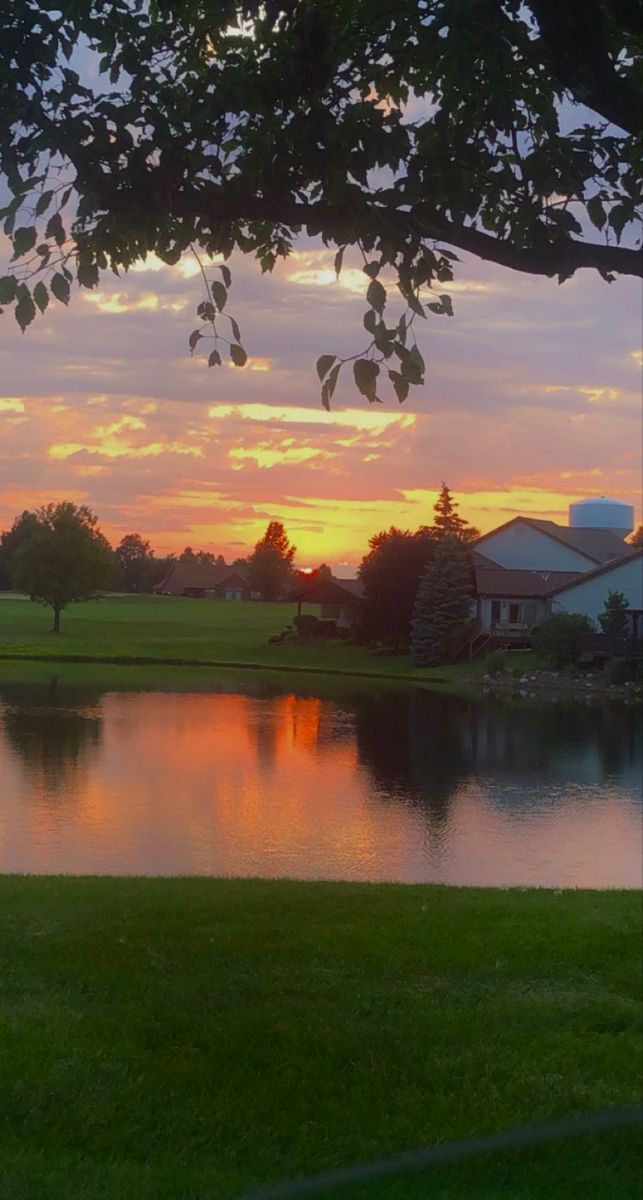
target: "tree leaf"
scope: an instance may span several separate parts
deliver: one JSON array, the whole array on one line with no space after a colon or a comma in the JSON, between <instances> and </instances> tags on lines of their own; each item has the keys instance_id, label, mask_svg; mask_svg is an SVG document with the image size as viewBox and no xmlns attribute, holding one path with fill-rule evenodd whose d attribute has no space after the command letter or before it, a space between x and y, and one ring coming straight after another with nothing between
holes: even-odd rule
<instances>
[{"instance_id":1,"label":"tree leaf","mask_svg":"<svg viewBox=\"0 0 643 1200\"><path fill-rule=\"evenodd\" d=\"M48 239L53 238L60 247L66 241L66 235L60 213L57 212L52 215L47 224L45 231L45 235Z\"/></svg>"},{"instance_id":2,"label":"tree leaf","mask_svg":"<svg viewBox=\"0 0 643 1200\"><path fill-rule=\"evenodd\" d=\"M201 331L197 329L192 331L190 335L188 340L190 351L193 352L198 342L202 337Z\"/></svg>"},{"instance_id":3,"label":"tree leaf","mask_svg":"<svg viewBox=\"0 0 643 1200\"><path fill-rule=\"evenodd\" d=\"M363 268L364 273L372 280L376 279L379 273L380 269L380 264L374 260L373 262L367 263Z\"/></svg>"},{"instance_id":4,"label":"tree leaf","mask_svg":"<svg viewBox=\"0 0 643 1200\"><path fill-rule=\"evenodd\" d=\"M56 273L52 278L50 284L50 290L57 299L67 306L70 296L70 287L69 283L62 274Z\"/></svg>"},{"instance_id":5,"label":"tree leaf","mask_svg":"<svg viewBox=\"0 0 643 1200\"><path fill-rule=\"evenodd\" d=\"M14 259L23 255L33 248L37 239L37 231L35 226L23 227L16 229L13 235Z\"/></svg>"},{"instance_id":6,"label":"tree leaf","mask_svg":"<svg viewBox=\"0 0 643 1200\"><path fill-rule=\"evenodd\" d=\"M20 285L17 292L18 300L14 310L15 317L23 333L28 325L32 322L36 315L36 308L30 293L25 285Z\"/></svg>"},{"instance_id":7,"label":"tree leaf","mask_svg":"<svg viewBox=\"0 0 643 1200\"><path fill-rule=\"evenodd\" d=\"M230 269L224 264L219 264L219 269L221 273L224 284L227 289L231 288L232 281L232 277Z\"/></svg>"},{"instance_id":8,"label":"tree leaf","mask_svg":"<svg viewBox=\"0 0 643 1200\"><path fill-rule=\"evenodd\" d=\"M353 370L355 382L361 394L365 396L373 403L376 399L376 395L375 391L377 378L379 374L379 367L375 362L365 359L359 359L354 364Z\"/></svg>"},{"instance_id":9,"label":"tree leaf","mask_svg":"<svg viewBox=\"0 0 643 1200\"><path fill-rule=\"evenodd\" d=\"M334 261L334 267L337 279L341 272L343 263L343 259L346 247L347 246L341 246L336 255Z\"/></svg>"},{"instance_id":10,"label":"tree leaf","mask_svg":"<svg viewBox=\"0 0 643 1200\"><path fill-rule=\"evenodd\" d=\"M373 279L369 285L366 295L367 302L381 316L385 306L387 297L385 289L378 280Z\"/></svg>"},{"instance_id":11,"label":"tree leaf","mask_svg":"<svg viewBox=\"0 0 643 1200\"><path fill-rule=\"evenodd\" d=\"M242 346L236 343L232 343L230 346L230 356L234 364L239 367L242 367L246 364L248 356Z\"/></svg>"},{"instance_id":12,"label":"tree leaf","mask_svg":"<svg viewBox=\"0 0 643 1200\"><path fill-rule=\"evenodd\" d=\"M451 298L448 294L441 294L439 298L442 303L443 310L448 316L452 317L454 314L453 306Z\"/></svg>"},{"instance_id":13,"label":"tree leaf","mask_svg":"<svg viewBox=\"0 0 643 1200\"><path fill-rule=\"evenodd\" d=\"M53 194L53 190L46 190L39 197L35 209L36 216L42 215L48 207L51 201Z\"/></svg>"},{"instance_id":14,"label":"tree leaf","mask_svg":"<svg viewBox=\"0 0 643 1200\"><path fill-rule=\"evenodd\" d=\"M223 311L226 303L228 295L227 290L223 283L217 281L213 281L210 286L213 299L219 311Z\"/></svg>"},{"instance_id":15,"label":"tree leaf","mask_svg":"<svg viewBox=\"0 0 643 1200\"><path fill-rule=\"evenodd\" d=\"M604 227L607 218L604 206L599 196L593 196L588 201L586 206L588 215L594 226L600 230Z\"/></svg>"},{"instance_id":16,"label":"tree leaf","mask_svg":"<svg viewBox=\"0 0 643 1200\"><path fill-rule=\"evenodd\" d=\"M208 367L217 366L222 366L222 360L219 351L215 349L210 353L208 360Z\"/></svg>"},{"instance_id":17,"label":"tree leaf","mask_svg":"<svg viewBox=\"0 0 643 1200\"><path fill-rule=\"evenodd\" d=\"M241 342L241 334L239 326L235 319L233 317L229 317L230 322L233 336L237 342Z\"/></svg>"},{"instance_id":18,"label":"tree leaf","mask_svg":"<svg viewBox=\"0 0 643 1200\"><path fill-rule=\"evenodd\" d=\"M326 354L321 356L317 359L316 366L317 373L320 381L324 379L330 369L336 361L336 356Z\"/></svg>"},{"instance_id":19,"label":"tree leaf","mask_svg":"<svg viewBox=\"0 0 643 1200\"><path fill-rule=\"evenodd\" d=\"M41 313L44 313L49 303L49 298L47 289L45 285L42 281L38 281L34 287L33 298L37 306Z\"/></svg>"},{"instance_id":20,"label":"tree leaf","mask_svg":"<svg viewBox=\"0 0 643 1200\"><path fill-rule=\"evenodd\" d=\"M394 388L399 403L403 403L407 398L409 390L409 382L398 372L394 370L389 370L388 374Z\"/></svg>"},{"instance_id":21,"label":"tree leaf","mask_svg":"<svg viewBox=\"0 0 643 1200\"><path fill-rule=\"evenodd\" d=\"M95 263L86 261L79 262L77 270L77 278L80 285L87 288L93 288L99 283L99 274L98 269Z\"/></svg>"},{"instance_id":22,"label":"tree leaf","mask_svg":"<svg viewBox=\"0 0 643 1200\"><path fill-rule=\"evenodd\" d=\"M15 277L11 275L7 275L0 278L0 304L9 304L15 299L17 288L17 281Z\"/></svg>"},{"instance_id":23,"label":"tree leaf","mask_svg":"<svg viewBox=\"0 0 643 1200\"><path fill-rule=\"evenodd\" d=\"M323 384L322 389L322 405L328 411L330 411L330 401L334 393L342 364L338 363L332 370Z\"/></svg>"}]
</instances>

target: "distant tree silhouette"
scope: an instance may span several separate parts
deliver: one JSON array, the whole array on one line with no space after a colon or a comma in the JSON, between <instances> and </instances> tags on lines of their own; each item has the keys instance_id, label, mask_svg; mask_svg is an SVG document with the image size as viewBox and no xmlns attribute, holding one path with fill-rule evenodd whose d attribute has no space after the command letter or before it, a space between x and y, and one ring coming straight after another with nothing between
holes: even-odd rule
<instances>
[{"instance_id":1,"label":"distant tree silhouette","mask_svg":"<svg viewBox=\"0 0 643 1200\"><path fill-rule=\"evenodd\" d=\"M142 538L139 533L124 535L114 552L122 586L129 592L142 592L148 590L147 586L150 575L150 567L154 560L153 554L149 541Z\"/></svg>"},{"instance_id":2,"label":"distant tree silhouette","mask_svg":"<svg viewBox=\"0 0 643 1200\"><path fill-rule=\"evenodd\" d=\"M27 539L37 526L37 519L34 513L29 511L24 511L16 517L10 529L0 534L0 590L10 589L12 585L10 570L10 564L12 557L21 544Z\"/></svg>"},{"instance_id":3,"label":"distant tree silhouette","mask_svg":"<svg viewBox=\"0 0 643 1200\"><path fill-rule=\"evenodd\" d=\"M290 543L283 524L277 521L270 521L264 535L257 543L248 563L248 576L251 591L259 592L264 600L276 600L286 596L293 582L293 561L296 550Z\"/></svg>"},{"instance_id":4,"label":"distant tree silhouette","mask_svg":"<svg viewBox=\"0 0 643 1200\"><path fill-rule=\"evenodd\" d=\"M52 608L54 615L53 632L60 632L60 612L71 602L89 599L109 581L113 566L113 558L109 543L97 527L97 519L89 508L65 501L58 504L50 504L36 511L33 530L12 556L10 569L14 586L29 593L32 599Z\"/></svg>"},{"instance_id":5,"label":"distant tree silhouette","mask_svg":"<svg viewBox=\"0 0 643 1200\"><path fill-rule=\"evenodd\" d=\"M392 527L373 536L369 541L370 549L359 566L359 576L364 586L366 605L364 632L367 639L382 641L396 651L408 647L411 616L420 578L434 554L435 542L429 529L425 527L414 533Z\"/></svg>"},{"instance_id":6,"label":"distant tree silhouette","mask_svg":"<svg viewBox=\"0 0 643 1200\"><path fill-rule=\"evenodd\" d=\"M603 634L619 637L623 637L627 635L629 624L627 614L630 604L623 592L610 590L605 601L604 608L597 618Z\"/></svg>"},{"instance_id":7,"label":"distant tree silhouette","mask_svg":"<svg viewBox=\"0 0 643 1200\"><path fill-rule=\"evenodd\" d=\"M460 516L457 511L458 503L454 500L451 491L443 481L438 499L434 506L435 517L432 528L433 536L439 540L446 537L456 537L465 542L471 542L479 536L479 531L469 525L468 521Z\"/></svg>"}]
</instances>

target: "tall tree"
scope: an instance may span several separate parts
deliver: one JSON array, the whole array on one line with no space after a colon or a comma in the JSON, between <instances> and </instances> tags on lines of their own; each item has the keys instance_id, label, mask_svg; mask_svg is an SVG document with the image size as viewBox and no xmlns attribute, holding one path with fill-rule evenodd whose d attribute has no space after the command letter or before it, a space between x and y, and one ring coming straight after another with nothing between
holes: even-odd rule
<instances>
[{"instance_id":1,"label":"tall tree","mask_svg":"<svg viewBox=\"0 0 643 1200\"><path fill-rule=\"evenodd\" d=\"M10 569L15 588L28 592L32 599L52 608L54 613L53 632L60 632L60 614L71 602L89 599L108 582L113 566L112 552L106 539L98 528L96 516L85 506L78 506L68 501L39 508L35 514L36 526L12 556Z\"/></svg>"},{"instance_id":2,"label":"tall tree","mask_svg":"<svg viewBox=\"0 0 643 1200\"><path fill-rule=\"evenodd\" d=\"M373 536L369 541L370 550L360 563L359 576L364 586L366 606L364 625L365 636L370 640L383 642L398 651L408 646L411 616L420 578L427 565L433 558L435 544L430 530L423 528L414 533L392 527Z\"/></svg>"},{"instance_id":3,"label":"tall tree","mask_svg":"<svg viewBox=\"0 0 643 1200\"><path fill-rule=\"evenodd\" d=\"M12 581L10 573L10 562L13 555L21 544L27 539L37 526L37 519L34 513L24 510L20 515L16 517L10 529L0 534L0 590L11 589Z\"/></svg>"},{"instance_id":4,"label":"tall tree","mask_svg":"<svg viewBox=\"0 0 643 1200\"><path fill-rule=\"evenodd\" d=\"M142 592L149 589L151 575L150 568L154 560L153 554L149 541L142 538L139 533L124 535L114 552L114 555L123 585L128 592Z\"/></svg>"},{"instance_id":5,"label":"tall tree","mask_svg":"<svg viewBox=\"0 0 643 1200\"><path fill-rule=\"evenodd\" d=\"M420 582L415 603L411 628L411 650L415 664L419 666L441 665L450 662L459 648L469 616L472 588L471 569L467 550L458 537L451 535L443 538L437 546L434 560L427 568Z\"/></svg>"},{"instance_id":6,"label":"tall tree","mask_svg":"<svg viewBox=\"0 0 643 1200\"><path fill-rule=\"evenodd\" d=\"M53 299L68 304L72 282L94 288L104 271L126 269L152 251L171 265L192 245L223 261L235 250L255 256L264 272L289 253L298 236L318 235L337 248L337 271L348 248L364 263L369 347L352 363L356 387L371 401L384 374L401 400L425 372L410 326L412 317L453 313L447 286L459 250L522 272L565 279L586 267L605 277L642 274L641 257L628 242L640 199L641 64L640 6L632 0L397 0L238 0L140 3L136 0L89 1L53 9L48 0L0 0L0 89L3 117L0 164L9 188L4 230L13 241L15 265L0 283L0 304L12 305L22 329ZM225 313L231 276L225 263L208 276L190 345L193 351L206 335L209 365L246 363L238 324ZM318 363L324 404L330 402L343 361L328 353ZM398 287L407 309L400 319L383 317L390 283Z\"/></svg>"},{"instance_id":7,"label":"tall tree","mask_svg":"<svg viewBox=\"0 0 643 1200\"><path fill-rule=\"evenodd\" d=\"M468 521L458 514L458 504L454 499L447 485L443 482L439 496L434 506L435 515L432 530L434 537L438 540L448 537L456 537L461 541L467 543L472 541L479 536L479 531L469 525Z\"/></svg>"},{"instance_id":8,"label":"tall tree","mask_svg":"<svg viewBox=\"0 0 643 1200\"><path fill-rule=\"evenodd\" d=\"M286 596L293 582L293 560L297 549L290 543L283 524L277 521L271 521L268 526L264 535L257 543L249 560L248 571L249 583L251 591L260 593L264 600L276 600Z\"/></svg>"}]
</instances>

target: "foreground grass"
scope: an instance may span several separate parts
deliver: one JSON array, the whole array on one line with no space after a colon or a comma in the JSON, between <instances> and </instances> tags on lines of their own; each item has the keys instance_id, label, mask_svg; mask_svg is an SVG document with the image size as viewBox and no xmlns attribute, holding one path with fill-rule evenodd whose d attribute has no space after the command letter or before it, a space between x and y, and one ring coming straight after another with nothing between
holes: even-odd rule
<instances>
[{"instance_id":1,"label":"foreground grass","mask_svg":"<svg viewBox=\"0 0 643 1200\"><path fill-rule=\"evenodd\" d=\"M508 892L430 887L278 883L265 881L7 878L0 879L0 1193L4 1200L131 1200L229 1200L246 1188L404 1148L635 1101L639 1089L638 984L640 965L640 899L635 893ZM420 1176L334 1193L357 1200L553 1200L636 1200L641 1185L636 1139L630 1132L490 1158Z\"/></svg>"},{"instance_id":2,"label":"foreground grass","mask_svg":"<svg viewBox=\"0 0 643 1200\"><path fill-rule=\"evenodd\" d=\"M382 655L367 648L338 641L300 644L268 645L268 637L283 630L294 619L295 605L246 602L221 602L178 598L145 596L114 598L72 605L63 614L61 635L51 634L51 612L24 599L0 599L0 658L33 658L197 664L263 666L277 669L347 673L417 680L455 682L467 674L484 669L481 663L422 670L413 669L409 655Z\"/></svg>"}]
</instances>

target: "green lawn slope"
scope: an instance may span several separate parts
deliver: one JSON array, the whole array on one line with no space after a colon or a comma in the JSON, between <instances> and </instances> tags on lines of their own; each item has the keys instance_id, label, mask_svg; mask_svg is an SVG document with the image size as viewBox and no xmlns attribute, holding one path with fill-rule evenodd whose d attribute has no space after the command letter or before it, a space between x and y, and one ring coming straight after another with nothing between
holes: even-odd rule
<instances>
[{"instance_id":1,"label":"green lawn slope","mask_svg":"<svg viewBox=\"0 0 643 1200\"><path fill-rule=\"evenodd\" d=\"M27 600L0 598L0 657L145 663L204 664L272 667L277 669L347 673L435 681L453 681L472 671L471 664L423 670L413 669L409 655L387 655L341 641L315 641L304 644L268 645L268 637L283 630L292 621L296 611L294 604L210 601L181 598L143 596L105 599L72 605L63 612L61 634L51 634L51 611ZM479 662L472 669L483 670Z\"/></svg>"},{"instance_id":2,"label":"green lawn slope","mask_svg":"<svg viewBox=\"0 0 643 1200\"><path fill-rule=\"evenodd\" d=\"M633 893L543 892L218 880L4 878L0 880L0 1196L8 1200L229 1200L252 1187L417 1146L637 1101L640 1083L640 897ZM330 1200L639 1200L641 1176L636 1136L629 1131L491 1157L421 1175L327 1194Z\"/></svg>"}]
</instances>

